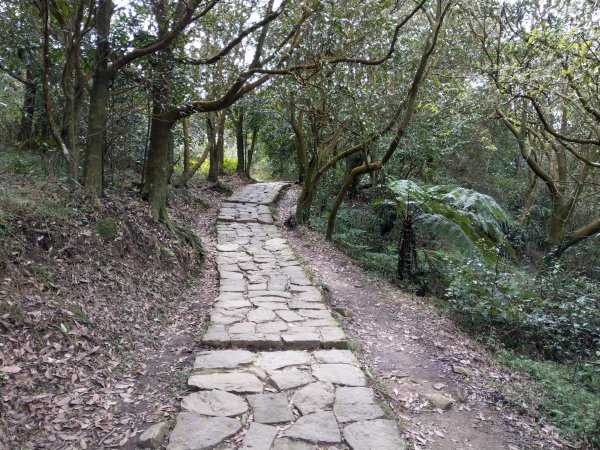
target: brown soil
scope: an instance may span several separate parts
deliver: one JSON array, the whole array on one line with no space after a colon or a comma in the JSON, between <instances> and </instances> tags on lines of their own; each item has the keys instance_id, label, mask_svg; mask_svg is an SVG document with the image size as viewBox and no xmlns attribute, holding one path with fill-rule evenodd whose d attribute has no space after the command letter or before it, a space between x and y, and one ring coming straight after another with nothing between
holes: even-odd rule
<instances>
[{"instance_id":1,"label":"brown soil","mask_svg":"<svg viewBox=\"0 0 600 450\"><path fill-rule=\"evenodd\" d=\"M410 295L388 282L372 277L313 229L303 226L285 232L285 236L305 264L329 293L331 307L352 310L352 318L342 318L346 331L359 348L363 361L368 368L384 402L388 403L406 430L407 436L415 449L508 449L563 448L565 444L537 413L523 405L518 405L511 399L528 380L522 374L514 373L494 363L484 348L464 334L447 318L443 317L427 300ZM298 188L292 188L286 193L279 206L276 219L281 226L293 211ZM450 411L444 412L432 406L425 397L431 394L442 394L455 400ZM453 366L461 366L467 374L456 373Z\"/></svg>"}]
</instances>

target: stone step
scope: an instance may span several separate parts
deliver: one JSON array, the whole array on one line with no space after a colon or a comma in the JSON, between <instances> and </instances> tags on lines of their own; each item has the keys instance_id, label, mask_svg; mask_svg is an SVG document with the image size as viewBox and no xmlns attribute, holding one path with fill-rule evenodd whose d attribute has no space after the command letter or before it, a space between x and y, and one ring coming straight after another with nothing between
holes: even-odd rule
<instances>
[{"instance_id":1,"label":"stone step","mask_svg":"<svg viewBox=\"0 0 600 450\"><path fill-rule=\"evenodd\" d=\"M171 450L220 448L239 449L317 449L328 448L362 450L372 449L399 450L406 448L400 432L394 421L386 418L385 412L377 402L373 389L367 386L367 380L353 354L347 350L251 352L243 350L215 350L198 353L194 366L195 372L188 381L190 388L199 390L185 397L167 448Z\"/></svg>"}]
</instances>

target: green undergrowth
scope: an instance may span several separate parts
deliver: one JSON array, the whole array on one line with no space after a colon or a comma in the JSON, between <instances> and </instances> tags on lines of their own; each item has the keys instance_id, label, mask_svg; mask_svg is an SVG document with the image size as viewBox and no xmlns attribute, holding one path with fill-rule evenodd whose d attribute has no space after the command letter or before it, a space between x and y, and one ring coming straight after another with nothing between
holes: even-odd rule
<instances>
[{"instance_id":1,"label":"green undergrowth","mask_svg":"<svg viewBox=\"0 0 600 450\"><path fill-rule=\"evenodd\" d=\"M546 361L536 361L504 351L498 354L498 361L512 368L529 374L536 382L527 385L520 393L523 402L527 404L537 404L557 426L562 436L576 441L590 445L594 448L600 448L600 352L598 352L596 361L587 363L558 363Z\"/></svg>"},{"instance_id":2,"label":"green undergrowth","mask_svg":"<svg viewBox=\"0 0 600 450\"><path fill-rule=\"evenodd\" d=\"M600 442L600 285L593 269L593 256L600 246L600 242L592 240L575 249L558 263L546 270L498 250L498 257L491 260L483 256L466 253L446 240L436 239L426 232L416 235L418 267L412 280L398 280L397 273L399 228L397 219L391 230L382 234L382 225L390 225L377 216L368 202L353 201L339 209L334 238L336 245L373 275L395 282L404 289L425 297L468 334L500 354L499 363L530 374L533 382L527 384L527 392L522 392L524 403L538 405L557 427L564 438L598 447ZM320 231L325 232L327 214L313 214L312 224ZM584 270L577 270L576 258L581 259L586 253L591 264Z\"/></svg>"}]
</instances>

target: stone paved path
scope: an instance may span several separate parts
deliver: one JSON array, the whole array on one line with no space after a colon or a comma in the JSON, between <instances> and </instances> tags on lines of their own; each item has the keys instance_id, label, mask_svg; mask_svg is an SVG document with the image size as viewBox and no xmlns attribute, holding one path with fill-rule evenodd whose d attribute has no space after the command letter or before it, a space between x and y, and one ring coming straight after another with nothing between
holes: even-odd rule
<instances>
[{"instance_id":1,"label":"stone paved path","mask_svg":"<svg viewBox=\"0 0 600 450\"><path fill-rule=\"evenodd\" d=\"M171 450L235 449L240 450L349 450L403 450L405 445L395 421L389 419L377 402L354 355L346 347L346 337L326 306L320 293L300 266L291 249L272 222L269 206L284 187L285 183L258 183L247 186L224 203L218 219L218 266L220 277L220 292L210 316L210 324L202 343L209 349L198 354L188 384L195 392L185 397L167 448Z\"/></svg>"}]
</instances>

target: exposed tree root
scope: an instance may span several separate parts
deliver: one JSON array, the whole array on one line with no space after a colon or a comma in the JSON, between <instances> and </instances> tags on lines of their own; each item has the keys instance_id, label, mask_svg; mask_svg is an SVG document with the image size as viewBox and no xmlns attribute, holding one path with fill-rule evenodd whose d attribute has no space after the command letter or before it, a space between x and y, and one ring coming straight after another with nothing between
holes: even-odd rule
<instances>
[{"instance_id":1,"label":"exposed tree root","mask_svg":"<svg viewBox=\"0 0 600 450\"><path fill-rule=\"evenodd\" d=\"M216 181L211 187L211 189L220 192L228 194L233 194L233 190L231 187L224 183L220 181Z\"/></svg>"},{"instance_id":2,"label":"exposed tree root","mask_svg":"<svg viewBox=\"0 0 600 450\"><path fill-rule=\"evenodd\" d=\"M204 260L204 251L201 240L194 232L183 223L172 219L164 222L168 229L180 239L192 247L195 254L195 260L199 267L202 267Z\"/></svg>"}]
</instances>

